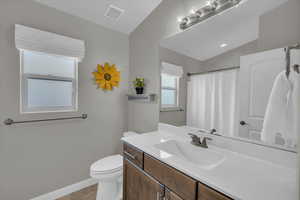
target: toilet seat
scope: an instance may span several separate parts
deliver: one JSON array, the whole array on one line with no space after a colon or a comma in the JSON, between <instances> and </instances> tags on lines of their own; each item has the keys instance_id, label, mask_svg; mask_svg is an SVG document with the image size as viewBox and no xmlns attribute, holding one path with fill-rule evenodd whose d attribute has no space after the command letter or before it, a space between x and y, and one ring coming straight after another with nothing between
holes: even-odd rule
<instances>
[{"instance_id":1,"label":"toilet seat","mask_svg":"<svg viewBox=\"0 0 300 200\"><path fill-rule=\"evenodd\" d=\"M113 174L117 172L122 171L123 167L123 157L120 155L112 155L114 156L109 156L102 159L98 161L91 165L90 172L91 170L91 174Z\"/></svg>"}]
</instances>

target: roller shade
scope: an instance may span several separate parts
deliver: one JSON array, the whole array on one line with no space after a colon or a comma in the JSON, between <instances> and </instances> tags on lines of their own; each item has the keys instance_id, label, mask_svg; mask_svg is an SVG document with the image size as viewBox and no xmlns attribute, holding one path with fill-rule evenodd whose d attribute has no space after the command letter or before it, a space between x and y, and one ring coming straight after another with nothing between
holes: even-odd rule
<instances>
[{"instance_id":1,"label":"roller shade","mask_svg":"<svg viewBox=\"0 0 300 200\"><path fill-rule=\"evenodd\" d=\"M48 32L16 24L15 27L15 44L17 49L22 50L27 50L40 52L77 58L80 62L84 58L85 52L85 46L84 41Z\"/></svg>"},{"instance_id":2,"label":"roller shade","mask_svg":"<svg viewBox=\"0 0 300 200\"><path fill-rule=\"evenodd\" d=\"M182 77L183 73L183 68L180 66L179 66L172 64L164 62L162 62L161 74L162 73L167 74L173 76Z\"/></svg>"}]
</instances>

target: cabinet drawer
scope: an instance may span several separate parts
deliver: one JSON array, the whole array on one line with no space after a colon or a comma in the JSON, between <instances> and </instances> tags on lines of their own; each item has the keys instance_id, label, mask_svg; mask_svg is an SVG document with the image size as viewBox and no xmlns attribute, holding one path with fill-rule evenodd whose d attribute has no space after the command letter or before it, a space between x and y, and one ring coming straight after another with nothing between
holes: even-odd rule
<instances>
[{"instance_id":1,"label":"cabinet drawer","mask_svg":"<svg viewBox=\"0 0 300 200\"><path fill-rule=\"evenodd\" d=\"M174 191L183 199L186 200L195 200L196 196L197 182L193 179L187 176L175 169L153 158L146 154L144 156L144 171L157 180L162 184Z\"/></svg>"},{"instance_id":2,"label":"cabinet drawer","mask_svg":"<svg viewBox=\"0 0 300 200\"><path fill-rule=\"evenodd\" d=\"M212 189L203 184L199 183L198 184L198 200L232 200L232 199Z\"/></svg>"},{"instance_id":3,"label":"cabinet drawer","mask_svg":"<svg viewBox=\"0 0 300 200\"><path fill-rule=\"evenodd\" d=\"M125 143L124 142L123 149L123 154L124 158L128 159L129 160L136 165L142 169L143 169L143 152L137 149L132 146Z\"/></svg>"}]
</instances>

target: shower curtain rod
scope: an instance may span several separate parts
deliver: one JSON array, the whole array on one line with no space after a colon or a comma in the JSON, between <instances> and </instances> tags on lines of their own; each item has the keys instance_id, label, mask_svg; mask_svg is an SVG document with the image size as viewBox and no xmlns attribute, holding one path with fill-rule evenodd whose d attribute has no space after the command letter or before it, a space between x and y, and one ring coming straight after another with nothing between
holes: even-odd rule
<instances>
[{"instance_id":1,"label":"shower curtain rod","mask_svg":"<svg viewBox=\"0 0 300 200\"><path fill-rule=\"evenodd\" d=\"M191 73L187 73L188 76L190 76L204 74L216 72L225 71L229 70L238 69L240 68L240 66L236 66L234 67L224 68L213 70L202 72Z\"/></svg>"}]
</instances>

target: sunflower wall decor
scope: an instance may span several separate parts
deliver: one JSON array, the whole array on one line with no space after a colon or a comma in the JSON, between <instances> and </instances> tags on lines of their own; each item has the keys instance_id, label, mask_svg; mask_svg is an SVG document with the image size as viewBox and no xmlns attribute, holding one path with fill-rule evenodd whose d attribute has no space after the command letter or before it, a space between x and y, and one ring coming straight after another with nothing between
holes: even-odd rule
<instances>
[{"instance_id":1,"label":"sunflower wall decor","mask_svg":"<svg viewBox=\"0 0 300 200\"><path fill-rule=\"evenodd\" d=\"M119 72L114 64L110 65L109 63L106 63L103 65L98 64L97 69L98 70L92 73L94 76L95 81L98 86L98 88L102 88L104 90L111 90L115 87L117 87L119 86L120 78L120 70Z\"/></svg>"}]
</instances>

